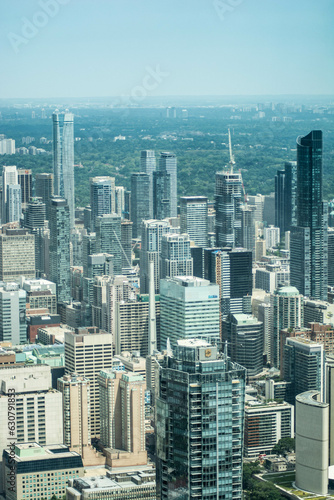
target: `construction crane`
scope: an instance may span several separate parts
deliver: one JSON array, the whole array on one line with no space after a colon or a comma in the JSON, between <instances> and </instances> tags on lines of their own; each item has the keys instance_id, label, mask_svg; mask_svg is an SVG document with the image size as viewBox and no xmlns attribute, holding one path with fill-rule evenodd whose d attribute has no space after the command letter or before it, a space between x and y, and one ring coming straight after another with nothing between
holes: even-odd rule
<instances>
[{"instance_id":1,"label":"construction crane","mask_svg":"<svg viewBox=\"0 0 334 500\"><path fill-rule=\"evenodd\" d=\"M229 162L231 173L233 173L233 168L235 164L234 155L233 157L232 149L231 136L230 129L228 129L229 146L229 150L230 160Z\"/></svg>"}]
</instances>

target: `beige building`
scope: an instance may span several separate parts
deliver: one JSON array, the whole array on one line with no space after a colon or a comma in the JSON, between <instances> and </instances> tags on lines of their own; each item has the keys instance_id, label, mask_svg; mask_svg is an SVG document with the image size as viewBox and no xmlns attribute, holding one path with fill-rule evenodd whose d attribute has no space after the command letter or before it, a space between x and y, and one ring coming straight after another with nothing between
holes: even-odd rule
<instances>
[{"instance_id":1,"label":"beige building","mask_svg":"<svg viewBox=\"0 0 334 500\"><path fill-rule=\"evenodd\" d=\"M4 451L4 462L6 482L5 483L5 490L6 500L46 499L50 500L54 494L57 498L61 498L65 495L68 482L71 479L82 477L84 474L82 459L78 453L70 451L63 444L43 447L36 443L30 443L18 444L14 447ZM15 468L15 474L11 473L13 465Z\"/></svg>"},{"instance_id":2,"label":"beige building","mask_svg":"<svg viewBox=\"0 0 334 500\"><path fill-rule=\"evenodd\" d=\"M91 438L99 437L100 433L99 391L98 382L98 376L101 370L112 367L112 335L100 330L96 327L89 327L85 328L78 328L71 332L65 332L65 373L69 375L75 373L90 380L90 410Z\"/></svg>"},{"instance_id":3,"label":"beige building","mask_svg":"<svg viewBox=\"0 0 334 500\"><path fill-rule=\"evenodd\" d=\"M144 378L140 375L130 372L120 372L112 370L101 370L98 378L100 390L101 440L106 449L107 460L107 464L111 466L140 465L147 463L147 453L145 449L145 394L146 384Z\"/></svg>"},{"instance_id":4,"label":"beige building","mask_svg":"<svg viewBox=\"0 0 334 500\"><path fill-rule=\"evenodd\" d=\"M29 234L27 230L21 229L10 229L4 226L0 235L0 281L7 282L18 282L22 275L28 278L35 278L35 239L34 235Z\"/></svg>"},{"instance_id":5,"label":"beige building","mask_svg":"<svg viewBox=\"0 0 334 500\"><path fill-rule=\"evenodd\" d=\"M64 435L64 444L68 446L71 451L75 451L81 455L83 460L84 465L96 465L100 463L104 465L105 461L104 457L98 455L93 449L91 445L90 410L90 383L88 379L74 373L71 375L66 375L58 379L58 390L63 394L63 413Z\"/></svg>"}]
</instances>

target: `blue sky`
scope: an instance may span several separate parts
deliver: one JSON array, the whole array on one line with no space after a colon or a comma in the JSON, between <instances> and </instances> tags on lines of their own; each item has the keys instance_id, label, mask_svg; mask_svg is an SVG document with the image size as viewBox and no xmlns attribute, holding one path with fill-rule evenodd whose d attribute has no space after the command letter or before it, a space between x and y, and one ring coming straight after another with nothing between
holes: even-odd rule
<instances>
[{"instance_id":1,"label":"blue sky","mask_svg":"<svg viewBox=\"0 0 334 500\"><path fill-rule=\"evenodd\" d=\"M1 59L0 96L5 98L109 96L124 95L218 95L333 94L334 70L333 58L334 50L334 0L0 0L0 41ZM157 69L160 76L152 77Z\"/></svg>"}]
</instances>

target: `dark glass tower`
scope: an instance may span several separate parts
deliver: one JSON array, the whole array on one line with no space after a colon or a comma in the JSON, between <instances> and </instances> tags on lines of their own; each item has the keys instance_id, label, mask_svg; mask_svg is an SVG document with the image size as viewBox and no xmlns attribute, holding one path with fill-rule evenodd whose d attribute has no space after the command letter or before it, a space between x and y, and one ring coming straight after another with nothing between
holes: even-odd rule
<instances>
[{"instance_id":1,"label":"dark glass tower","mask_svg":"<svg viewBox=\"0 0 334 500\"><path fill-rule=\"evenodd\" d=\"M133 223L133 238L138 238L141 234L141 225L142 221L150 219L149 193L150 185L150 176L145 173L141 172L139 173L135 173L131 175L131 219Z\"/></svg>"},{"instance_id":2,"label":"dark glass tower","mask_svg":"<svg viewBox=\"0 0 334 500\"><path fill-rule=\"evenodd\" d=\"M290 250L291 254L290 261L291 285L296 287L303 295L311 298L323 300L327 300L328 256L327 233L327 206L322 200L322 131L316 130L311 132L306 137L297 137L297 185L296 226L292 226L291 235Z\"/></svg>"},{"instance_id":3,"label":"dark glass tower","mask_svg":"<svg viewBox=\"0 0 334 500\"><path fill-rule=\"evenodd\" d=\"M289 231L292 225L296 225L296 192L297 162L285 162L285 170L278 170L275 179L275 226L280 228L281 235L284 236L285 231Z\"/></svg>"},{"instance_id":4,"label":"dark glass tower","mask_svg":"<svg viewBox=\"0 0 334 500\"><path fill-rule=\"evenodd\" d=\"M159 160L159 170L153 173L153 189L154 193L153 208L155 217L160 220L167 217L177 217L177 158L175 154L167 152L161 152Z\"/></svg>"}]
</instances>

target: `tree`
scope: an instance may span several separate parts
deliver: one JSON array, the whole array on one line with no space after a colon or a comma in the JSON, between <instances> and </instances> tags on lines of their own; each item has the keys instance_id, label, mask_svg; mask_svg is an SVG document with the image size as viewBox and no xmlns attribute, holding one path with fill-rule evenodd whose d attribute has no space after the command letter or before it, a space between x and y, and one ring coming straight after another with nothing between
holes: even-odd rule
<instances>
[{"instance_id":1,"label":"tree","mask_svg":"<svg viewBox=\"0 0 334 500\"><path fill-rule=\"evenodd\" d=\"M271 452L273 454L281 455L285 455L290 452L294 450L295 450L295 440L294 438L284 437L286 438L281 438L278 442L274 447Z\"/></svg>"}]
</instances>

